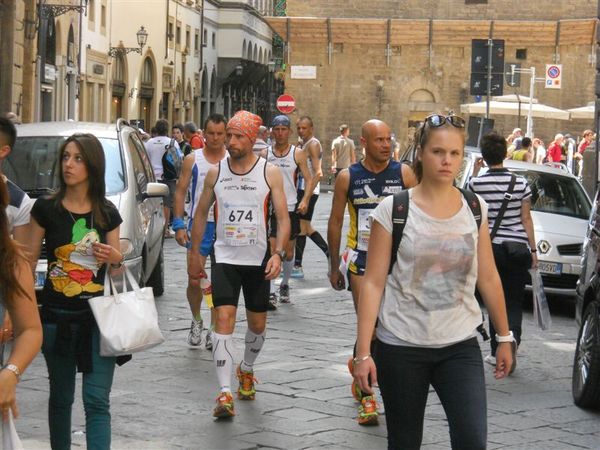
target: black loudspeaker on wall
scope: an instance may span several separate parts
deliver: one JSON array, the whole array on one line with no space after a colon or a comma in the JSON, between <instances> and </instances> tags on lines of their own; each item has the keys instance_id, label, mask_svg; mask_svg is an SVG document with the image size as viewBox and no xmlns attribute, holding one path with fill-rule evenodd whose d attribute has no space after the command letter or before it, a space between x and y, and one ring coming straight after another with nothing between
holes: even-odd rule
<instances>
[{"instance_id":1,"label":"black loudspeaker on wall","mask_svg":"<svg viewBox=\"0 0 600 450\"><path fill-rule=\"evenodd\" d=\"M471 116L469 119L467 133L468 131L468 138L466 144L468 146L475 147L479 147L479 141L480 137L493 130L494 124L494 119L486 119L482 117L475 117Z\"/></svg>"}]
</instances>

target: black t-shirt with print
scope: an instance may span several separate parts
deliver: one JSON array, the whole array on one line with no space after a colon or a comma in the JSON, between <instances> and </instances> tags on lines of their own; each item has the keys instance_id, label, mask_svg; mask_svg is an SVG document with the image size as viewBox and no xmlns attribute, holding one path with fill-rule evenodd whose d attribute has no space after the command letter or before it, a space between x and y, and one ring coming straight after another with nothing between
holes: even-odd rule
<instances>
[{"instance_id":1,"label":"black t-shirt with print","mask_svg":"<svg viewBox=\"0 0 600 450\"><path fill-rule=\"evenodd\" d=\"M83 310L89 308L87 299L97 296L103 295L104 277L106 265L99 266L93 254L92 243L97 242L106 243L106 234L114 229L123 222L117 209L111 204L107 211L108 221L107 228L101 228L94 222L93 213L80 214L72 213L63 208L58 208L51 197L43 197L36 200L31 212L32 216L45 231L45 244L47 252L48 267L46 275L46 279L41 298L41 304L58 308L73 310Z\"/></svg>"}]
</instances>

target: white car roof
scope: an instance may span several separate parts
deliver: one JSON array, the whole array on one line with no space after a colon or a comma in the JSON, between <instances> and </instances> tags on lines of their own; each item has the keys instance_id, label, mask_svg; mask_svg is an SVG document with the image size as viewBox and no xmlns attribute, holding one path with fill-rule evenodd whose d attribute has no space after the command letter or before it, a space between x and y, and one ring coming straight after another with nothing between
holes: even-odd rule
<instances>
[{"instance_id":1,"label":"white car roof","mask_svg":"<svg viewBox=\"0 0 600 450\"><path fill-rule=\"evenodd\" d=\"M504 167L511 169L523 170L539 172L552 174L569 178L578 179L573 175L565 170L542 164L537 164L526 162L511 160L504 160ZM481 156L481 152L480 149L473 147L466 147L464 151L474 155Z\"/></svg>"},{"instance_id":2,"label":"white car roof","mask_svg":"<svg viewBox=\"0 0 600 450\"><path fill-rule=\"evenodd\" d=\"M89 133L94 135L99 138L108 138L117 139L117 129L115 123L101 123L85 122L63 121L61 122L40 122L17 125L17 137L37 137L60 136L68 137L76 133Z\"/></svg>"}]
</instances>

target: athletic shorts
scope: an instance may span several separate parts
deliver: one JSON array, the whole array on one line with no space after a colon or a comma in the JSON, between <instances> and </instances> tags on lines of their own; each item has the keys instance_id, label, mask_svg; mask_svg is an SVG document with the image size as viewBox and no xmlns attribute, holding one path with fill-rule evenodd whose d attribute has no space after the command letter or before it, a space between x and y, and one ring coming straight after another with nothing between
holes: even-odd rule
<instances>
[{"instance_id":1,"label":"athletic shorts","mask_svg":"<svg viewBox=\"0 0 600 450\"><path fill-rule=\"evenodd\" d=\"M294 211L289 212L289 215L291 228L289 240L295 240L300 232L300 222L299 215ZM269 236L273 238L277 237L277 222L276 215L272 213L270 221L270 232Z\"/></svg>"},{"instance_id":2,"label":"athletic shorts","mask_svg":"<svg viewBox=\"0 0 600 450\"><path fill-rule=\"evenodd\" d=\"M206 225L199 252L202 256L207 257L212 254L215 238L215 233L216 227L215 222L207 222ZM190 218L188 221L187 233L191 244L191 231L193 223L193 219Z\"/></svg>"},{"instance_id":3,"label":"athletic shorts","mask_svg":"<svg viewBox=\"0 0 600 450\"><path fill-rule=\"evenodd\" d=\"M216 263L211 268L211 277L213 297L213 303L215 307L224 306L228 305L238 307L240 291L242 289L244 296L246 309L252 312L261 313L266 312L268 306L270 291L270 281L265 279L265 266L251 266L235 265L223 263Z\"/></svg>"},{"instance_id":4,"label":"athletic shorts","mask_svg":"<svg viewBox=\"0 0 600 450\"><path fill-rule=\"evenodd\" d=\"M299 218L302 220L306 220L311 221L314 213L315 206L319 196L318 194L312 194L310 198L306 214L302 214L298 213ZM299 190L297 194L297 207L305 195L303 190Z\"/></svg>"},{"instance_id":5,"label":"athletic shorts","mask_svg":"<svg viewBox=\"0 0 600 450\"><path fill-rule=\"evenodd\" d=\"M165 180L163 179L158 181L168 186L169 192L168 196L163 197L163 206L168 208L172 208L173 206L174 198L176 187L177 180Z\"/></svg>"}]
</instances>

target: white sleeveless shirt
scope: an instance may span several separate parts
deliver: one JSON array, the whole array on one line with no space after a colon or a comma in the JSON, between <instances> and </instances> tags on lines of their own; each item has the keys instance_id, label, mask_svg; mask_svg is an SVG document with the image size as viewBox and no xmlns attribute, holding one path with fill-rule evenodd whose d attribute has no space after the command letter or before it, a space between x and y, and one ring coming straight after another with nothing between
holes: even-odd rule
<instances>
[{"instance_id":1,"label":"white sleeveless shirt","mask_svg":"<svg viewBox=\"0 0 600 450\"><path fill-rule=\"evenodd\" d=\"M319 159L321 159L323 151L322 146L320 142L317 138L313 136L307 142L303 144L302 149L306 149L309 144L314 141L316 142L319 148ZM315 171L312 165L312 161L307 151L308 158L307 159L307 163L311 176L315 176ZM300 190L305 190L306 183L304 178L302 177L300 180L298 188ZM320 191L320 181L318 182L313 191L313 194L319 195Z\"/></svg>"},{"instance_id":2,"label":"white sleeveless shirt","mask_svg":"<svg viewBox=\"0 0 600 450\"><path fill-rule=\"evenodd\" d=\"M188 188L190 197L190 201L187 205L186 212L188 213L188 217L193 218L195 213L198 202L202 192L206 176L210 168L218 166L218 163L211 163L206 159L203 149L198 149L193 152L195 160L192 170L192 175L189 187ZM214 204L209 211L207 221L214 222ZM228 155L226 151L222 160L226 159Z\"/></svg>"},{"instance_id":3,"label":"white sleeveless shirt","mask_svg":"<svg viewBox=\"0 0 600 450\"><path fill-rule=\"evenodd\" d=\"M261 266L267 253L267 234L268 206L270 198L270 187L266 180L266 169L267 161L263 158L258 158L254 166L245 174L234 173L229 166L229 158L219 162L219 173L214 187L215 199L216 239L214 249L216 262L247 266Z\"/></svg>"},{"instance_id":4,"label":"white sleeveless shirt","mask_svg":"<svg viewBox=\"0 0 600 450\"><path fill-rule=\"evenodd\" d=\"M267 160L268 162L278 167L282 174L284 191L287 202L288 212L293 212L296 208L297 199L296 186L298 175L298 165L295 158L296 146L291 145L285 155L281 156L277 156L274 152L273 147L268 147Z\"/></svg>"}]
</instances>

